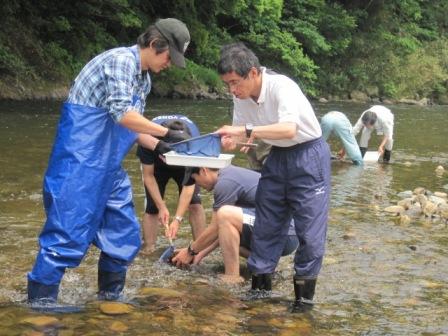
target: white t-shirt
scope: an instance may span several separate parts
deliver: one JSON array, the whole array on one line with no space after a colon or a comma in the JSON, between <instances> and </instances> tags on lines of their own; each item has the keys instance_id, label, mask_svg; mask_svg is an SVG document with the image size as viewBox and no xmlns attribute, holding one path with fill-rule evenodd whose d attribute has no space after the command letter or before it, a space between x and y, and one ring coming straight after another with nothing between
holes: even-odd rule
<instances>
[{"instance_id":1,"label":"white t-shirt","mask_svg":"<svg viewBox=\"0 0 448 336\"><path fill-rule=\"evenodd\" d=\"M321 137L322 134L320 126L311 105L297 84L289 78L283 75L266 73L266 68L262 67L262 85L260 95L257 102L250 98L245 99L233 98L234 105L233 118L233 125L240 126L250 122L255 126L261 126L274 124L284 122L293 122L297 124L297 135L292 139L284 139L280 140L262 139L265 142L272 145L282 147L288 147L299 143L303 143Z\"/></svg>"},{"instance_id":2,"label":"white t-shirt","mask_svg":"<svg viewBox=\"0 0 448 336\"><path fill-rule=\"evenodd\" d=\"M380 105L374 105L367 110L363 112L355 125L353 129L353 133L355 137L364 126L362 122L362 118L365 113L369 111L374 112L377 116L377 120L374 125L375 130L378 135L386 135L389 139L393 139L393 135L394 117L390 109Z\"/></svg>"}]
</instances>

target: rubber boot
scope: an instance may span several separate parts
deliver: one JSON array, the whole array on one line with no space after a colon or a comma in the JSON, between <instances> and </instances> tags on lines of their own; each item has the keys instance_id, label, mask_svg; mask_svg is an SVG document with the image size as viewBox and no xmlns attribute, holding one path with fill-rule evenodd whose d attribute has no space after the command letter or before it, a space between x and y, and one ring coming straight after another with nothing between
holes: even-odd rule
<instances>
[{"instance_id":1,"label":"rubber boot","mask_svg":"<svg viewBox=\"0 0 448 336\"><path fill-rule=\"evenodd\" d=\"M126 272L110 272L99 270L98 273L98 289L99 287L98 298L100 300L111 301L115 301L119 299L120 295L124 288L126 276Z\"/></svg>"},{"instance_id":2,"label":"rubber boot","mask_svg":"<svg viewBox=\"0 0 448 336\"><path fill-rule=\"evenodd\" d=\"M311 310L313 306L313 299L315 292L315 290L317 279L310 279L297 276L294 276L293 280L294 282L295 301L292 308L293 313L305 312Z\"/></svg>"},{"instance_id":3,"label":"rubber boot","mask_svg":"<svg viewBox=\"0 0 448 336\"><path fill-rule=\"evenodd\" d=\"M32 305L32 306L56 304L59 288L59 284L55 285L47 285L37 282L28 279L28 303Z\"/></svg>"},{"instance_id":4,"label":"rubber boot","mask_svg":"<svg viewBox=\"0 0 448 336\"><path fill-rule=\"evenodd\" d=\"M359 147L361 154L362 158L364 158L365 154L366 153L368 148L364 147Z\"/></svg>"},{"instance_id":5,"label":"rubber boot","mask_svg":"<svg viewBox=\"0 0 448 336\"><path fill-rule=\"evenodd\" d=\"M63 313L77 313L82 311L82 307L64 304L57 304L57 299L59 288L59 284L55 285L47 285L37 282L28 279L28 302L30 305L31 309L40 313L48 313L52 314Z\"/></svg>"},{"instance_id":6,"label":"rubber boot","mask_svg":"<svg viewBox=\"0 0 448 336\"><path fill-rule=\"evenodd\" d=\"M272 289L272 285L271 274L262 274L258 275L252 275L252 290L260 290L271 291Z\"/></svg>"},{"instance_id":7,"label":"rubber boot","mask_svg":"<svg viewBox=\"0 0 448 336\"><path fill-rule=\"evenodd\" d=\"M246 296L245 300L249 301L271 297L272 289L272 274L268 273L266 274L252 275L252 286L250 291Z\"/></svg>"},{"instance_id":8,"label":"rubber boot","mask_svg":"<svg viewBox=\"0 0 448 336\"><path fill-rule=\"evenodd\" d=\"M391 151L389 150L385 150L383 156L383 162L388 163L389 163L391 156Z\"/></svg>"}]
</instances>

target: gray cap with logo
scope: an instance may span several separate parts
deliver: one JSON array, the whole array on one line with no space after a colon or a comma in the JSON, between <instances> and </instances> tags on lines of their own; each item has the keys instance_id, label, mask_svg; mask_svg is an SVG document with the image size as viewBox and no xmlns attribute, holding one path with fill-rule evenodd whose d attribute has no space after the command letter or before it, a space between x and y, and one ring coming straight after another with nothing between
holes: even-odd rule
<instances>
[{"instance_id":1,"label":"gray cap with logo","mask_svg":"<svg viewBox=\"0 0 448 336\"><path fill-rule=\"evenodd\" d=\"M190 42L190 35L188 29L185 24L181 21L177 19L173 18L159 19L155 24L156 27L160 32L167 40L169 44L169 48L171 61L174 65L185 68L185 61L184 54Z\"/></svg>"}]
</instances>

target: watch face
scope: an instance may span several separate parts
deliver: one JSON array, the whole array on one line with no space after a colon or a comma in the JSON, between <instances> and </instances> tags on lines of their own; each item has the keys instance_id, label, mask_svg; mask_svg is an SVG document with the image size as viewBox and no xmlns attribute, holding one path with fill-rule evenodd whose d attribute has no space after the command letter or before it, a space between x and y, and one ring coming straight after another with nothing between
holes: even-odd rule
<instances>
[{"instance_id":1,"label":"watch face","mask_svg":"<svg viewBox=\"0 0 448 336\"><path fill-rule=\"evenodd\" d=\"M245 125L246 137L250 138L248 137L250 137L253 130L253 124L249 123L248 123Z\"/></svg>"}]
</instances>

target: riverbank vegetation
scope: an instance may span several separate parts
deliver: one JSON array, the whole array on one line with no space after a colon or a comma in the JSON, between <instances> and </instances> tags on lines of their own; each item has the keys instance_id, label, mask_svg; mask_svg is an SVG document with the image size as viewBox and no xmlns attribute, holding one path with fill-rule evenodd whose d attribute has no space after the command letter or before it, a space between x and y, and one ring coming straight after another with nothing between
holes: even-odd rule
<instances>
[{"instance_id":1,"label":"riverbank vegetation","mask_svg":"<svg viewBox=\"0 0 448 336\"><path fill-rule=\"evenodd\" d=\"M45 0L7 0L0 8L2 27L0 31L0 98L34 98L63 96L70 82L89 59L104 50L121 45L131 45L145 28L157 18L176 17L186 22L193 38L186 56L190 59L186 71L174 68L154 79L154 93L163 96L207 97L213 98L222 96L226 91L215 71L220 45L233 41L243 41L255 51L263 64L296 79L309 96L333 99L415 99L428 98L432 101L448 104L448 2L441 0L373 0L335 1L313 0L212 0L208 1L178 0L151 1L131 0L68 1Z\"/></svg>"}]
</instances>

